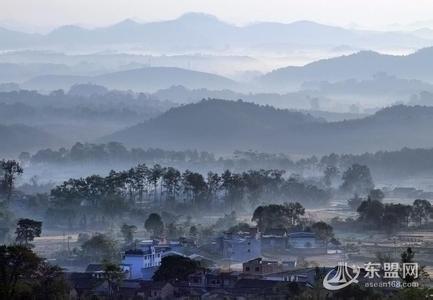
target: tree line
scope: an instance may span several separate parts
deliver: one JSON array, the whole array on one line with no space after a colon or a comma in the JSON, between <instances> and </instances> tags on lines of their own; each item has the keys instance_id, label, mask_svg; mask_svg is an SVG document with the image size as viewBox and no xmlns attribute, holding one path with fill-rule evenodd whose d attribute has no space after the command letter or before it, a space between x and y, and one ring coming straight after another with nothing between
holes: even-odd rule
<instances>
[{"instance_id":1,"label":"tree line","mask_svg":"<svg viewBox=\"0 0 433 300\"><path fill-rule=\"evenodd\" d=\"M190 163L205 164L235 170L260 169L258 168L271 169L276 168L298 173L310 170L322 172L329 167L334 167L341 171L346 169L355 164L368 166L376 176L393 177L399 176L404 177L410 175L426 173L433 171L433 149L412 149L406 148L396 151L379 151L374 153L354 154L337 154L333 153L319 157L313 156L298 159L294 159L286 154L263 153L254 151L235 151L232 156L218 157L213 153L205 151L190 150L180 151L173 151L154 148L145 149L141 148L133 148L129 149L120 143L112 142L105 144L76 143L70 149L62 148L57 150L49 149L42 149L33 154L26 152L20 153L19 158L22 162L59 164L76 163L97 163L109 161L129 162Z\"/></svg>"},{"instance_id":2,"label":"tree line","mask_svg":"<svg viewBox=\"0 0 433 300\"><path fill-rule=\"evenodd\" d=\"M205 151L190 150L180 151L163 150L158 148L148 148L150 149L135 148L127 149L123 144L116 142L110 142L106 144L102 144L80 143L78 142L69 149L61 148L57 150L53 150L49 148L40 150L32 155L27 152L23 152L19 155L19 159L24 162L28 162L37 164L40 163L61 164L74 163L97 163L111 161L128 162L151 161L207 163L215 163L217 160L213 154Z\"/></svg>"},{"instance_id":3,"label":"tree line","mask_svg":"<svg viewBox=\"0 0 433 300\"><path fill-rule=\"evenodd\" d=\"M84 225L91 221L103 222L105 217L112 219L121 216L125 213L135 213L141 209L155 208L181 212L195 213L201 211L221 211L248 210L255 207L261 203L280 203L288 201L298 201L308 207L326 205L331 196L330 191L304 181L298 177L284 178L284 171L278 170L251 170L240 173L235 173L228 170L220 174L209 171L205 176L200 173L187 170L182 172L174 167L163 167L158 164L151 166L141 164L126 171L111 171L107 176L93 175L84 178L70 179L57 186L51 190L47 215L48 219L56 219L54 223L68 220L70 225L78 221Z\"/></svg>"},{"instance_id":4,"label":"tree line","mask_svg":"<svg viewBox=\"0 0 433 300\"><path fill-rule=\"evenodd\" d=\"M412 226L419 228L431 228L433 216L433 207L430 201L423 199L415 199L411 205L398 203L383 203L384 193L378 189L374 189L365 197L354 195L348 202L348 206L359 214L356 219L348 218L344 221L339 218L335 218L332 223L336 228L345 229L349 227L353 229L366 230L376 230L384 232L390 235L401 230L405 230Z\"/></svg>"}]
</instances>

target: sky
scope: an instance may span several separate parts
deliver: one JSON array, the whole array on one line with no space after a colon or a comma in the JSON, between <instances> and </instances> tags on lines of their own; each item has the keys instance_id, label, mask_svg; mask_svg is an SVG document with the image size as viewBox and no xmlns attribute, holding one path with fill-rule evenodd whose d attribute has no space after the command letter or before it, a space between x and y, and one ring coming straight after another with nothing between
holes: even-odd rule
<instances>
[{"instance_id":1,"label":"sky","mask_svg":"<svg viewBox=\"0 0 433 300\"><path fill-rule=\"evenodd\" d=\"M29 31L42 31L58 26L72 24L90 27L104 26L115 23L127 18L143 21L151 21L173 19L187 12L201 12L215 15L222 20L239 25L260 21L272 21L288 23L299 20L310 20L332 25L378 29L400 28L397 24L407 24L428 21L417 25L433 24L433 0L428 0L0 0L0 25L7 25Z\"/></svg>"}]
</instances>

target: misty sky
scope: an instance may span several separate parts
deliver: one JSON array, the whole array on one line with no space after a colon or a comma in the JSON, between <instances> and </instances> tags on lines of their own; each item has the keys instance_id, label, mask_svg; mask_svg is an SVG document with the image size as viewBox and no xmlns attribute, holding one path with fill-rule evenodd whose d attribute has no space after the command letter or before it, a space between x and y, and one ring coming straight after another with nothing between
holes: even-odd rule
<instances>
[{"instance_id":1,"label":"misty sky","mask_svg":"<svg viewBox=\"0 0 433 300\"><path fill-rule=\"evenodd\" d=\"M0 0L0 18L1 24L9 24L19 28L23 24L25 29L32 28L36 31L45 28L67 24L77 24L89 26L101 26L117 22L126 18L132 18L142 21L162 20L175 18L186 12L203 12L216 15L223 20L239 24L243 24L256 21L270 21L289 22L304 19L330 24L346 26L360 25L370 28L390 28L389 25L394 23L405 24L423 21L432 20L433 6L433 1L426 0L300 0L157 0Z\"/></svg>"}]
</instances>

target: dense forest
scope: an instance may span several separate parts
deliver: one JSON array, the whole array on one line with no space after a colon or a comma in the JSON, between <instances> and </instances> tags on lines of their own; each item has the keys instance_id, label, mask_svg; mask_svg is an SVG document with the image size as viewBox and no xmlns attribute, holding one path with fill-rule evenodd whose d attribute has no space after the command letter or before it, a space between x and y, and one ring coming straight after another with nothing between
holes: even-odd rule
<instances>
[{"instance_id":1,"label":"dense forest","mask_svg":"<svg viewBox=\"0 0 433 300\"><path fill-rule=\"evenodd\" d=\"M66 166L76 164L99 164L113 163L136 164L141 162L165 164L169 163L195 169L199 166L206 166L221 169L228 169L238 171L244 171L250 169L282 169L288 172L303 174L320 174L328 167L335 167L339 170L343 170L354 164L359 164L368 166L376 178L409 178L413 176L430 174L433 170L433 148L419 149L404 148L397 151L380 151L372 153L354 154L339 154L333 153L322 156L309 156L301 158L283 153L276 154L253 151L235 151L232 155L218 156L212 152L192 150L176 151L157 148L127 148L122 143L111 142L106 144L77 143L69 149L63 148L55 150L49 148L40 150L34 153L22 152L18 158L24 163L32 165L45 164L55 164L61 166Z\"/></svg>"},{"instance_id":2,"label":"dense forest","mask_svg":"<svg viewBox=\"0 0 433 300\"><path fill-rule=\"evenodd\" d=\"M215 212L248 211L262 203L281 203L287 201L300 201L304 206L311 207L325 206L328 202L331 195L329 188L321 184L314 184L297 177L283 178L284 172L279 170L252 170L241 173L233 173L228 170L221 174L210 172L205 176L201 174L187 170L182 172L172 167L164 167L157 165L149 167L143 164L121 172L111 171L109 175L104 177L96 175L66 181L51 190L50 197L41 195L38 201L46 201L48 206L45 217L48 223L55 224L76 225L80 222L100 222L101 218L109 218L113 220L125 214L133 215L142 210L153 209L187 214L196 214L205 209L209 212Z\"/></svg>"}]
</instances>

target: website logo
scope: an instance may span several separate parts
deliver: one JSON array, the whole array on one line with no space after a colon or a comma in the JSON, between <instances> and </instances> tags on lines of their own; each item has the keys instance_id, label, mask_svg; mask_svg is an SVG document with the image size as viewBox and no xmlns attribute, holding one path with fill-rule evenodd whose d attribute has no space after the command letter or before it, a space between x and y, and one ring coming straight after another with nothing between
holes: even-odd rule
<instances>
[{"instance_id":1,"label":"website logo","mask_svg":"<svg viewBox=\"0 0 433 300\"><path fill-rule=\"evenodd\" d=\"M358 283L357 279L360 274L360 268L354 265L353 267L348 267L347 262L339 262L337 268L337 270L333 269L329 272L328 272L323 281L323 285L326 289L331 290L339 290L344 288L348 286L353 283Z\"/></svg>"}]
</instances>

